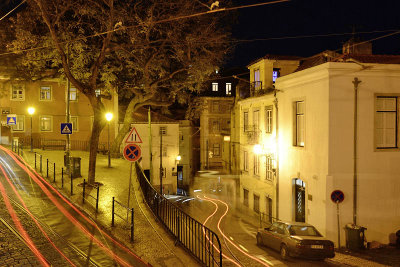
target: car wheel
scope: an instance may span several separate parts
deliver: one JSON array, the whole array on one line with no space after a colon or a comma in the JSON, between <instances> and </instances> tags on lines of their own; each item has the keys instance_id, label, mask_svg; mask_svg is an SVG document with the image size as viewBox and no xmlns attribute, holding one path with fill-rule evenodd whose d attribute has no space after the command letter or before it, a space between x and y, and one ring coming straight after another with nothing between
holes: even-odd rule
<instances>
[{"instance_id":1,"label":"car wheel","mask_svg":"<svg viewBox=\"0 0 400 267\"><path fill-rule=\"evenodd\" d=\"M260 234L257 234L256 240L257 238L257 244L258 246L262 246L263 245L262 238Z\"/></svg>"},{"instance_id":2,"label":"car wheel","mask_svg":"<svg viewBox=\"0 0 400 267\"><path fill-rule=\"evenodd\" d=\"M281 257L283 260L287 260L289 257L289 252L287 246L284 244L282 244L280 249L280 253Z\"/></svg>"}]
</instances>

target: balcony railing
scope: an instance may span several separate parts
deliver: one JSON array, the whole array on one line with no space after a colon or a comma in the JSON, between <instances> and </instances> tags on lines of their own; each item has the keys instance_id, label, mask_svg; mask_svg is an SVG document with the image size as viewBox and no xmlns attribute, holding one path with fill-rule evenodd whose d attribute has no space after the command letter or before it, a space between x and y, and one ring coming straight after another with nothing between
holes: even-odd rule
<instances>
[{"instance_id":1,"label":"balcony railing","mask_svg":"<svg viewBox=\"0 0 400 267\"><path fill-rule=\"evenodd\" d=\"M247 144L255 144L259 143L259 141L261 134L261 130L257 127L259 126L251 125L245 125L245 130L244 134L246 137Z\"/></svg>"}]
</instances>

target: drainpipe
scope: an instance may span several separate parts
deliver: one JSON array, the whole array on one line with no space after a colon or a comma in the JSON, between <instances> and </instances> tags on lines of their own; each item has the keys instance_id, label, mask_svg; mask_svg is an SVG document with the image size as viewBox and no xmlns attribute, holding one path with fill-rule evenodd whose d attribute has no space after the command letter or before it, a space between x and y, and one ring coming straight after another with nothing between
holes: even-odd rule
<instances>
[{"instance_id":1,"label":"drainpipe","mask_svg":"<svg viewBox=\"0 0 400 267\"><path fill-rule=\"evenodd\" d=\"M354 85L354 138L353 142L354 146L353 150L354 150L354 164L353 191L353 224L357 226L357 123L358 95L358 86L361 81L360 82L356 76L352 82Z\"/></svg>"},{"instance_id":2,"label":"drainpipe","mask_svg":"<svg viewBox=\"0 0 400 267\"><path fill-rule=\"evenodd\" d=\"M274 102L276 113L275 125L276 127L276 135L275 139L276 143L276 169L275 173L276 183L276 209L276 218L279 219L279 131L278 112L278 100L276 95L277 91L275 88L274 93Z\"/></svg>"}]
</instances>

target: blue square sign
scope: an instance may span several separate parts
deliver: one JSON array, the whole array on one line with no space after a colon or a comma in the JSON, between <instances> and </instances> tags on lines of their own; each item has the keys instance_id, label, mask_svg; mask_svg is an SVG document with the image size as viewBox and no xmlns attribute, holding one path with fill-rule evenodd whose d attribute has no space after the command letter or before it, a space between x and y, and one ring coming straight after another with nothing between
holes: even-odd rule
<instances>
[{"instance_id":1,"label":"blue square sign","mask_svg":"<svg viewBox=\"0 0 400 267\"><path fill-rule=\"evenodd\" d=\"M72 134L72 123L61 123L61 134Z\"/></svg>"}]
</instances>

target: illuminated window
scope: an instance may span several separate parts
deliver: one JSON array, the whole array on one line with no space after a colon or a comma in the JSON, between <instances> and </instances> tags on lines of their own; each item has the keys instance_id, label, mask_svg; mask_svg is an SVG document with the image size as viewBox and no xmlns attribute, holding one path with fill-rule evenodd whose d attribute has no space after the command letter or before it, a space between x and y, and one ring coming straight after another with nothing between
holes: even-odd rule
<instances>
[{"instance_id":1,"label":"illuminated window","mask_svg":"<svg viewBox=\"0 0 400 267\"><path fill-rule=\"evenodd\" d=\"M22 131L20 132L24 131L24 126L25 116L23 115L17 115L16 118L16 125L13 125L12 128L13 131Z\"/></svg>"},{"instance_id":2,"label":"illuminated window","mask_svg":"<svg viewBox=\"0 0 400 267\"><path fill-rule=\"evenodd\" d=\"M265 127L266 133L272 133L273 114L273 107L271 106L267 106L265 109L265 117L266 119L265 124L266 122Z\"/></svg>"},{"instance_id":3,"label":"illuminated window","mask_svg":"<svg viewBox=\"0 0 400 267\"><path fill-rule=\"evenodd\" d=\"M48 132L52 131L52 117L50 116L40 116L40 130L44 132Z\"/></svg>"},{"instance_id":4,"label":"illuminated window","mask_svg":"<svg viewBox=\"0 0 400 267\"><path fill-rule=\"evenodd\" d=\"M44 100L47 101L51 100L51 87L49 86L41 86L40 89L40 100Z\"/></svg>"},{"instance_id":5,"label":"illuminated window","mask_svg":"<svg viewBox=\"0 0 400 267\"><path fill-rule=\"evenodd\" d=\"M218 90L218 83L212 83L212 90L213 92L217 92Z\"/></svg>"},{"instance_id":6,"label":"illuminated window","mask_svg":"<svg viewBox=\"0 0 400 267\"><path fill-rule=\"evenodd\" d=\"M25 97L25 89L23 85L18 84L14 84L12 85L11 86L11 100L19 101L23 101Z\"/></svg>"},{"instance_id":7,"label":"illuminated window","mask_svg":"<svg viewBox=\"0 0 400 267\"><path fill-rule=\"evenodd\" d=\"M305 112L304 101L297 101L295 102L294 103L295 114L294 121L295 121L294 126L294 132L293 145L295 146L304 147L305 143Z\"/></svg>"},{"instance_id":8,"label":"illuminated window","mask_svg":"<svg viewBox=\"0 0 400 267\"><path fill-rule=\"evenodd\" d=\"M70 101L77 101L77 89L75 88L70 88Z\"/></svg>"},{"instance_id":9,"label":"illuminated window","mask_svg":"<svg viewBox=\"0 0 400 267\"><path fill-rule=\"evenodd\" d=\"M376 104L375 127L375 144L376 148L398 148L397 141L398 127L397 122L398 110L398 98L391 96L378 96L376 99Z\"/></svg>"},{"instance_id":10,"label":"illuminated window","mask_svg":"<svg viewBox=\"0 0 400 267\"><path fill-rule=\"evenodd\" d=\"M274 83L279 76L280 78L280 69L278 68L274 68L273 71L272 79Z\"/></svg>"},{"instance_id":11,"label":"illuminated window","mask_svg":"<svg viewBox=\"0 0 400 267\"><path fill-rule=\"evenodd\" d=\"M226 83L226 95L231 95L232 85L231 83Z\"/></svg>"},{"instance_id":12,"label":"illuminated window","mask_svg":"<svg viewBox=\"0 0 400 267\"><path fill-rule=\"evenodd\" d=\"M254 71L254 85L255 89L261 89L260 71L259 69L258 69Z\"/></svg>"}]
</instances>

